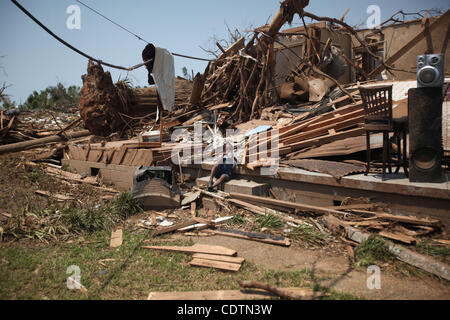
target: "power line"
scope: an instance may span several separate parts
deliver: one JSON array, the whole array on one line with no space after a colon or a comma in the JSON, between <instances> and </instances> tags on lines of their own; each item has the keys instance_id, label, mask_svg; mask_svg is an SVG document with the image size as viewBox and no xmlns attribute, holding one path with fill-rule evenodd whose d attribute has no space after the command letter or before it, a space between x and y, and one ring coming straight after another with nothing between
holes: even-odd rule
<instances>
[{"instance_id":1,"label":"power line","mask_svg":"<svg viewBox=\"0 0 450 320\"><path fill-rule=\"evenodd\" d=\"M15 0L11 0L15 5L44 30L61 43L77 53L90 60L92 60L100 64L113 68L127 71L131 71L139 68L152 61L148 61L129 68L118 66L108 63L101 61L103 60L96 59L88 55L87 54L71 45L61 38L55 34L49 29L44 25L29 12Z\"/></svg>"},{"instance_id":2,"label":"power line","mask_svg":"<svg viewBox=\"0 0 450 320\"><path fill-rule=\"evenodd\" d=\"M140 40L148 44L150 44L151 43L144 39L140 36L126 28L109 18L104 15L86 4L79 0L74 0L95 13L113 24L127 32L135 37ZM204 61L211 62L216 60L212 60L208 59L189 56L175 53L172 53L172 55L189 59Z\"/></svg>"}]
</instances>

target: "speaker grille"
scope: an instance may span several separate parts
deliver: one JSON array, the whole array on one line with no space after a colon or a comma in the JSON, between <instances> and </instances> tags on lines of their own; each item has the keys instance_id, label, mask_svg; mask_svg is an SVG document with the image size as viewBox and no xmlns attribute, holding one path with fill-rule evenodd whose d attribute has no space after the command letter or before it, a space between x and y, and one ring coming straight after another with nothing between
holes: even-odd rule
<instances>
[{"instance_id":1,"label":"speaker grille","mask_svg":"<svg viewBox=\"0 0 450 320\"><path fill-rule=\"evenodd\" d=\"M410 181L415 182L442 182L442 167L441 165L443 153L442 134L442 88L436 88L430 87L428 88L418 88L410 89L408 93L409 128L410 136Z\"/></svg>"}]
</instances>

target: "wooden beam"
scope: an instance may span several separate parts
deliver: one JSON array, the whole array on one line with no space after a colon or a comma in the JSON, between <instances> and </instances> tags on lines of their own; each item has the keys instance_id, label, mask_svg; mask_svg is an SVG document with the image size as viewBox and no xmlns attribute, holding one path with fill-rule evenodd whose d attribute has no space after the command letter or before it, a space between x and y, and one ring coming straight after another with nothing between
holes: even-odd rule
<instances>
[{"instance_id":1,"label":"wooden beam","mask_svg":"<svg viewBox=\"0 0 450 320\"><path fill-rule=\"evenodd\" d=\"M27 149L34 148L46 145L52 143L61 142L69 139L73 139L88 136L92 134L88 130L84 130L82 131L67 133L64 135L56 135L38 139L27 141L10 144L0 146L0 154L8 153L17 152Z\"/></svg>"},{"instance_id":2,"label":"wooden beam","mask_svg":"<svg viewBox=\"0 0 450 320\"><path fill-rule=\"evenodd\" d=\"M450 281L450 266L427 256L423 255L395 244L391 242L387 241L390 250L396 255L397 259L426 271ZM341 223L342 221L330 215L324 218L324 220L330 230L336 230L336 228L344 227L348 238L359 243L360 243L368 239L372 235L362 232L355 228L347 226Z\"/></svg>"},{"instance_id":3,"label":"wooden beam","mask_svg":"<svg viewBox=\"0 0 450 320\"><path fill-rule=\"evenodd\" d=\"M289 145L297 142L322 136L326 135L330 130L336 130L334 131L346 129L353 126L364 123L365 115L358 115L358 116L344 120L332 123L328 125L311 130L306 131L282 140L280 141L286 145ZM336 133L332 134L335 135Z\"/></svg>"},{"instance_id":4,"label":"wooden beam","mask_svg":"<svg viewBox=\"0 0 450 320\"><path fill-rule=\"evenodd\" d=\"M365 134L365 129L361 127L362 128L358 128L338 133L334 135L329 135L318 138L315 138L303 141L289 145L292 151L296 151L307 147L314 146L318 146L336 141L358 136Z\"/></svg>"},{"instance_id":5,"label":"wooden beam","mask_svg":"<svg viewBox=\"0 0 450 320\"><path fill-rule=\"evenodd\" d=\"M198 300L229 300L233 301L246 300L263 300L274 299L276 295L265 290L257 289L246 290L242 289L243 290L226 290L204 291L178 292L151 292L148 297L148 300ZM309 288L278 288L294 296L297 296L303 300L310 300L318 297L316 296L321 294L316 292Z\"/></svg>"},{"instance_id":6,"label":"wooden beam","mask_svg":"<svg viewBox=\"0 0 450 320\"><path fill-rule=\"evenodd\" d=\"M205 245L196 244L190 247L176 246L143 246L142 249L149 249L167 251L179 252L188 253L199 253L210 254L230 256L235 256L237 252L234 250L226 248L221 246Z\"/></svg>"},{"instance_id":7,"label":"wooden beam","mask_svg":"<svg viewBox=\"0 0 450 320\"><path fill-rule=\"evenodd\" d=\"M417 241L411 236L410 236L398 233L399 232L390 232L386 231L382 230L384 231L379 232L379 235L386 238L393 240L399 241L408 244L413 244Z\"/></svg>"},{"instance_id":8,"label":"wooden beam","mask_svg":"<svg viewBox=\"0 0 450 320\"><path fill-rule=\"evenodd\" d=\"M282 207L294 209L298 209L304 211L308 211L326 214L336 214L344 216L348 213L346 213L341 211L330 209L324 207L312 206L304 204L296 203L285 201L277 200L269 198L260 197L248 195L237 193L230 193L231 198L242 199L249 201L260 203L268 204Z\"/></svg>"},{"instance_id":9,"label":"wooden beam","mask_svg":"<svg viewBox=\"0 0 450 320\"><path fill-rule=\"evenodd\" d=\"M290 246L290 239L286 238L282 240L278 240L270 238L268 235L262 234L258 234L245 232L241 232L237 233L237 229L236 231L232 230L227 231L223 230L208 230L205 232L211 233L215 235L219 235L229 237L237 238L247 240L260 242L274 245L278 245L288 247Z\"/></svg>"},{"instance_id":10,"label":"wooden beam","mask_svg":"<svg viewBox=\"0 0 450 320\"><path fill-rule=\"evenodd\" d=\"M197 224L198 223L194 220L192 219L190 220L176 224L175 225L159 229L155 231L154 236L155 236L171 232L175 231L182 228Z\"/></svg>"},{"instance_id":11,"label":"wooden beam","mask_svg":"<svg viewBox=\"0 0 450 320\"><path fill-rule=\"evenodd\" d=\"M236 272L240 270L241 264L232 263L220 261L208 260L204 259L194 258L190 263L189 261L189 265L193 266L206 267L219 269L221 270L232 271Z\"/></svg>"},{"instance_id":12,"label":"wooden beam","mask_svg":"<svg viewBox=\"0 0 450 320\"><path fill-rule=\"evenodd\" d=\"M217 255L203 254L197 253L193 255L193 258L196 258L205 260L209 260L226 262L238 264L244 263L245 259L241 257L234 257Z\"/></svg>"},{"instance_id":13,"label":"wooden beam","mask_svg":"<svg viewBox=\"0 0 450 320\"><path fill-rule=\"evenodd\" d=\"M381 219L392 221L400 222L409 224L425 226L434 227L440 227L442 226L442 222L438 220L434 219L426 219L414 217L406 216L395 215L386 213L375 212L355 209L354 212L364 214L371 214Z\"/></svg>"}]
</instances>

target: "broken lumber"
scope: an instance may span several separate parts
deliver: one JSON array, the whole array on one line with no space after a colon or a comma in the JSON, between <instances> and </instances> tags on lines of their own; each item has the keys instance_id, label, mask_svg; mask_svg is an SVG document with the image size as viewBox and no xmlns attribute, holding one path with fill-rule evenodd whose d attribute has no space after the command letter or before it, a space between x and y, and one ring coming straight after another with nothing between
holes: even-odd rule
<instances>
[{"instance_id":1,"label":"broken lumber","mask_svg":"<svg viewBox=\"0 0 450 320\"><path fill-rule=\"evenodd\" d=\"M412 236L406 235L396 232L392 232L384 231L384 230L378 233L378 234L383 237L393 240L399 241L408 244L413 244L417 241Z\"/></svg>"},{"instance_id":2,"label":"broken lumber","mask_svg":"<svg viewBox=\"0 0 450 320\"><path fill-rule=\"evenodd\" d=\"M230 197L254 202L267 204L287 208L296 209L304 211L308 211L320 213L325 214L333 214L346 215L347 213L340 211L323 207L313 206L285 201L268 198L254 196L236 193L230 193Z\"/></svg>"},{"instance_id":3,"label":"broken lumber","mask_svg":"<svg viewBox=\"0 0 450 320\"><path fill-rule=\"evenodd\" d=\"M193 258L196 258L205 260L209 260L226 262L238 264L244 263L245 259L241 257L234 257L217 255L203 254L198 253L193 255Z\"/></svg>"},{"instance_id":4,"label":"broken lumber","mask_svg":"<svg viewBox=\"0 0 450 320\"><path fill-rule=\"evenodd\" d=\"M387 241L389 248L395 255L397 259L445 279L450 281L450 266L444 263L438 261L432 258L407 249L399 245L397 245L389 241ZM347 234L347 238L360 243L368 239L371 235L354 228L341 223L342 221L332 216L327 216L324 220L330 230L336 230L336 228L343 227Z\"/></svg>"},{"instance_id":5,"label":"broken lumber","mask_svg":"<svg viewBox=\"0 0 450 320\"><path fill-rule=\"evenodd\" d=\"M382 63L369 74L369 79L377 75L385 69L385 65L391 65L394 63L410 50L413 48L422 40L427 36L427 32L433 32L433 30L445 23L449 24L450 18L450 10L448 10L435 21L426 29L421 29L421 31L411 40L388 59L386 60L384 66Z\"/></svg>"},{"instance_id":6,"label":"broken lumber","mask_svg":"<svg viewBox=\"0 0 450 320\"><path fill-rule=\"evenodd\" d=\"M117 248L121 246L123 242L123 230L121 229L117 229L119 230L112 230L110 244L110 248Z\"/></svg>"},{"instance_id":7,"label":"broken lumber","mask_svg":"<svg viewBox=\"0 0 450 320\"><path fill-rule=\"evenodd\" d=\"M189 261L189 265L194 266L205 267L214 268L227 271L232 271L236 272L240 270L241 264L227 262L210 260L204 259L194 258L190 263Z\"/></svg>"},{"instance_id":8,"label":"broken lumber","mask_svg":"<svg viewBox=\"0 0 450 320\"><path fill-rule=\"evenodd\" d=\"M425 226L440 228L442 225L441 221L434 219L426 219L414 217L406 216L395 215L386 213L375 212L355 209L356 210L351 210L354 212L364 214L369 214L374 215L379 218L385 220L393 221L398 222L409 224Z\"/></svg>"},{"instance_id":9,"label":"broken lumber","mask_svg":"<svg viewBox=\"0 0 450 320\"><path fill-rule=\"evenodd\" d=\"M214 198L221 200L225 200L225 197L221 196L216 193L206 191L194 186L192 189L196 191L202 192L201 193ZM227 193L226 195L228 195Z\"/></svg>"},{"instance_id":10,"label":"broken lumber","mask_svg":"<svg viewBox=\"0 0 450 320\"><path fill-rule=\"evenodd\" d=\"M10 144L0 146L0 154L8 153L17 152L32 148L43 146L47 144L60 142L68 140L88 136L92 134L87 130L83 130L83 131L68 133L64 135L56 135L38 139L27 141Z\"/></svg>"},{"instance_id":11,"label":"broken lumber","mask_svg":"<svg viewBox=\"0 0 450 320\"><path fill-rule=\"evenodd\" d=\"M179 252L188 253L199 253L230 256L234 256L238 253L234 250L230 249L221 246L205 245L196 244L190 247L176 246L143 246L142 249L149 249L167 251Z\"/></svg>"},{"instance_id":12,"label":"broken lumber","mask_svg":"<svg viewBox=\"0 0 450 320\"><path fill-rule=\"evenodd\" d=\"M35 192L36 194L50 198L53 198L60 202L69 201L76 199L74 198L69 196L58 194L53 194L47 191L40 190L36 190Z\"/></svg>"},{"instance_id":13,"label":"broken lumber","mask_svg":"<svg viewBox=\"0 0 450 320\"><path fill-rule=\"evenodd\" d=\"M292 293L286 290L280 289L276 287L260 282L254 281L246 281L238 280L239 285L243 288L250 289L259 289L267 291L283 299L292 300L299 300L303 298L301 295L292 294ZM316 298L322 295L318 293L314 293L312 297Z\"/></svg>"},{"instance_id":14,"label":"broken lumber","mask_svg":"<svg viewBox=\"0 0 450 320\"><path fill-rule=\"evenodd\" d=\"M148 300L220 300L255 300L272 299L277 296L272 293L265 290L256 289L248 290L243 289L241 290L226 290L204 291L182 292L151 292L148 297ZM308 288L278 288L292 295L300 297L304 300L310 300L314 298L316 294L312 289Z\"/></svg>"},{"instance_id":15,"label":"broken lumber","mask_svg":"<svg viewBox=\"0 0 450 320\"><path fill-rule=\"evenodd\" d=\"M194 225L197 223L196 221L191 219L191 220L186 221L167 227L156 230L154 234L153 235L155 236L176 231L179 229L181 229L189 226Z\"/></svg>"},{"instance_id":16,"label":"broken lumber","mask_svg":"<svg viewBox=\"0 0 450 320\"><path fill-rule=\"evenodd\" d=\"M238 230L220 229L215 230L207 230L206 232L218 235L236 238L260 242L270 244L284 246L289 247L291 243L289 238L259 233L252 233Z\"/></svg>"},{"instance_id":17,"label":"broken lumber","mask_svg":"<svg viewBox=\"0 0 450 320\"><path fill-rule=\"evenodd\" d=\"M297 224L301 224L304 222L303 221L293 218L285 216L272 209L264 207L254 205L240 200L234 199L227 199L228 201L229 202L233 204L243 208L251 212L264 216L267 214L270 214L275 215L281 219L287 222L289 222Z\"/></svg>"}]
</instances>

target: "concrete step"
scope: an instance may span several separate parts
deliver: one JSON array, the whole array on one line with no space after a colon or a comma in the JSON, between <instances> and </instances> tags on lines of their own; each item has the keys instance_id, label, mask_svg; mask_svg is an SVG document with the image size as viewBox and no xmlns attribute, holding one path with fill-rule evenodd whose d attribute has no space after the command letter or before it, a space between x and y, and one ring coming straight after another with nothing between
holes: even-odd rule
<instances>
[{"instance_id":1,"label":"concrete step","mask_svg":"<svg viewBox=\"0 0 450 320\"><path fill-rule=\"evenodd\" d=\"M223 187L223 191L229 193L233 192L238 193L249 195L258 196L268 196L269 188L269 184L259 183L254 181L243 179L233 179L230 181L225 183ZM196 183L198 187L206 187L209 180L209 175L208 177L204 177L196 179Z\"/></svg>"}]
</instances>

